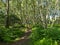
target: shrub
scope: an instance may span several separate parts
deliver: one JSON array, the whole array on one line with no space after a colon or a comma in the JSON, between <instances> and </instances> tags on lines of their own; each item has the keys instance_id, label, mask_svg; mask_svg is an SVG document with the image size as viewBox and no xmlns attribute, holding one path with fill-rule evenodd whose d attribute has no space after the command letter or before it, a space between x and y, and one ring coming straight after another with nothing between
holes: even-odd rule
<instances>
[{"instance_id":1,"label":"shrub","mask_svg":"<svg viewBox=\"0 0 60 45\"><path fill-rule=\"evenodd\" d=\"M9 28L11 29L5 28L0 28L0 40L2 41L9 42L16 39L17 38L21 37L24 32L23 32L20 30L16 28Z\"/></svg>"},{"instance_id":2,"label":"shrub","mask_svg":"<svg viewBox=\"0 0 60 45\"><path fill-rule=\"evenodd\" d=\"M55 43L53 42L52 43L54 43L54 44L52 44L52 45L57 45L57 44L55 44L55 43L57 43L56 41L60 41L60 28L57 28L57 27L52 27L53 28L43 29L39 27L32 28L32 33L30 37L31 37L31 41L32 42L31 45L51 45L51 41L48 40L48 39L51 39L52 41L55 41ZM40 40L42 40L44 38L47 39L47 40L44 41L42 44L40 44ZM47 44L47 43L50 43L50 44ZM33 44L33 43L35 43Z\"/></svg>"},{"instance_id":3,"label":"shrub","mask_svg":"<svg viewBox=\"0 0 60 45\"><path fill-rule=\"evenodd\" d=\"M50 39L55 40L60 41L60 29L59 29L55 27L46 29L42 29L38 27L34 27L36 28L33 28L32 32L31 37L32 40L36 41L40 39L47 38L52 38Z\"/></svg>"},{"instance_id":4,"label":"shrub","mask_svg":"<svg viewBox=\"0 0 60 45\"><path fill-rule=\"evenodd\" d=\"M43 39L36 41L35 41L33 45L58 45L58 42L56 41L51 40L53 39L47 39L43 38Z\"/></svg>"},{"instance_id":5,"label":"shrub","mask_svg":"<svg viewBox=\"0 0 60 45\"><path fill-rule=\"evenodd\" d=\"M53 38L51 39L56 40L60 41L60 30L57 28L53 28L46 30L46 34L48 38Z\"/></svg>"},{"instance_id":6,"label":"shrub","mask_svg":"<svg viewBox=\"0 0 60 45\"><path fill-rule=\"evenodd\" d=\"M36 27L32 29L31 39L32 38L34 40L43 39L41 38L45 37L45 30L44 29L39 27Z\"/></svg>"}]
</instances>

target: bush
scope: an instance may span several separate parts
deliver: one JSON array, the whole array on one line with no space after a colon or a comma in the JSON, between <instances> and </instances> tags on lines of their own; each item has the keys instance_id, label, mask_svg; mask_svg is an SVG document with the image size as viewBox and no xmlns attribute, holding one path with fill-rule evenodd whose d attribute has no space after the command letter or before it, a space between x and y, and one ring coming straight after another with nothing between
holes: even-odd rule
<instances>
[{"instance_id":1,"label":"bush","mask_svg":"<svg viewBox=\"0 0 60 45\"><path fill-rule=\"evenodd\" d=\"M51 39L56 40L60 41L60 30L59 29L55 27L55 28L50 29L46 30L46 34L48 38L53 38Z\"/></svg>"},{"instance_id":2,"label":"bush","mask_svg":"<svg viewBox=\"0 0 60 45\"><path fill-rule=\"evenodd\" d=\"M32 32L31 36L32 40L36 40L41 39L44 37L45 37L45 30L42 28L38 27L34 27L33 29L32 27Z\"/></svg>"},{"instance_id":3,"label":"bush","mask_svg":"<svg viewBox=\"0 0 60 45\"><path fill-rule=\"evenodd\" d=\"M59 29L55 27L46 29L42 29L38 27L36 27L32 29L31 39L35 41L40 40L38 39L49 38L47 39L52 38L50 39L55 40L60 41L60 29Z\"/></svg>"},{"instance_id":4,"label":"bush","mask_svg":"<svg viewBox=\"0 0 60 45\"><path fill-rule=\"evenodd\" d=\"M56 41L51 40L53 39L47 39L43 38L43 39L36 41L35 41L33 45L58 45L58 42Z\"/></svg>"},{"instance_id":5,"label":"bush","mask_svg":"<svg viewBox=\"0 0 60 45\"><path fill-rule=\"evenodd\" d=\"M0 40L2 41L9 42L16 39L17 38L21 37L22 36L24 32L23 32L20 30L16 28L9 28L11 29L5 28L0 28Z\"/></svg>"},{"instance_id":6,"label":"bush","mask_svg":"<svg viewBox=\"0 0 60 45\"><path fill-rule=\"evenodd\" d=\"M32 33L30 37L31 37L31 42L34 43L33 45L45 45L45 44L48 45L47 43L50 43L49 45L51 45L51 42L46 40L47 41L47 43L45 42L41 44L40 44L40 40L42 40L43 38L46 38L46 39L51 39L52 41L60 41L60 28L57 28L57 27L52 27L53 28L43 29L39 27L32 28ZM52 45L54 45L54 44L52 44ZM52 42L53 43L53 42ZM56 44L57 45L57 44Z\"/></svg>"}]
</instances>

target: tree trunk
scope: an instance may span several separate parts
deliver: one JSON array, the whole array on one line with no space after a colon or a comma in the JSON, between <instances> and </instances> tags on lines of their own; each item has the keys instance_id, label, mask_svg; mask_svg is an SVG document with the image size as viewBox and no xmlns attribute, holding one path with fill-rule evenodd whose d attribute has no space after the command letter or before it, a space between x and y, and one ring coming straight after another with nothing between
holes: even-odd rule
<instances>
[{"instance_id":1,"label":"tree trunk","mask_svg":"<svg viewBox=\"0 0 60 45\"><path fill-rule=\"evenodd\" d=\"M5 27L8 28L9 28L9 0L7 0L7 12L6 19L6 23Z\"/></svg>"}]
</instances>

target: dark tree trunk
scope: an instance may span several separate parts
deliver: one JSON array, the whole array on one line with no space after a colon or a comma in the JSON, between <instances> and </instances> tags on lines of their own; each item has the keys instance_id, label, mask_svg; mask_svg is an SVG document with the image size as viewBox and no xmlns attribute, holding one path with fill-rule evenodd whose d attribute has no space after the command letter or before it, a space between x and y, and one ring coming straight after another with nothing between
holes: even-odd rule
<instances>
[{"instance_id":1,"label":"dark tree trunk","mask_svg":"<svg viewBox=\"0 0 60 45\"><path fill-rule=\"evenodd\" d=\"M9 28L9 0L7 0L7 12L6 19L6 23L5 27L8 28Z\"/></svg>"}]
</instances>

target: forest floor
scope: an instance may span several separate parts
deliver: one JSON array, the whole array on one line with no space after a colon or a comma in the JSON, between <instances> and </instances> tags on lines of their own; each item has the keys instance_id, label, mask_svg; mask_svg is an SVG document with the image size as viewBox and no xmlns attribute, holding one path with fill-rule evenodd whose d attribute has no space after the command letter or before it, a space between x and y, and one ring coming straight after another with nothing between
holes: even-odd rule
<instances>
[{"instance_id":1,"label":"forest floor","mask_svg":"<svg viewBox=\"0 0 60 45\"><path fill-rule=\"evenodd\" d=\"M26 33L20 38L21 39L17 41L9 44L7 43L8 44L5 43L1 43L0 41L0 45L29 45L29 41L30 41L29 37L31 33L31 30L26 31L28 32L24 32Z\"/></svg>"}]
</instances>

